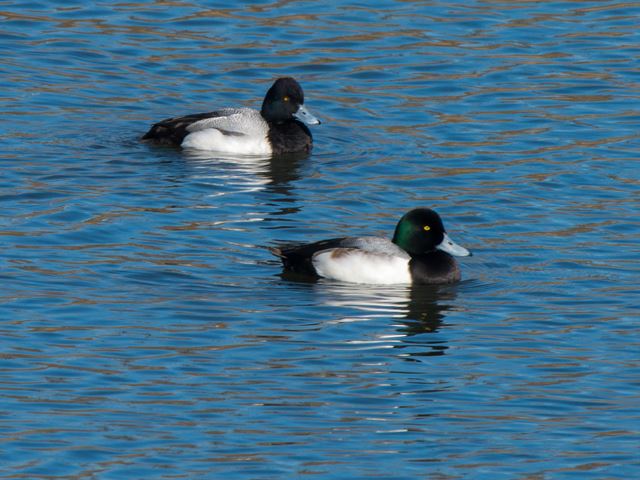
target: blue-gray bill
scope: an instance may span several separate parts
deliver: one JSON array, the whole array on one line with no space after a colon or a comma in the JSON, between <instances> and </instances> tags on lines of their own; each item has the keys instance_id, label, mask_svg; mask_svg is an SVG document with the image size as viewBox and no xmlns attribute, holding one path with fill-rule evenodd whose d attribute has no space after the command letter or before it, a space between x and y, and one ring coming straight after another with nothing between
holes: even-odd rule
<instances>
[{"instance_id":1,"label":"blue-gray bill","mask_svg":"<svg viewBox=\"0 0 640 480\"><path fill-rule=\"evenodd\" d=\"M316 125L321 123L319 119L318 119L312 114L301 104L299 108L293 115L294 117L308 125Z\"/></svg>"},{"instance_id":2,"label":"blue-gray bill","mask_svg":"<svg viewBox=\"0 0 640 480\"><path fill-rule=\"evenodd\" d=\"M441 243L435 247L438 249L444 251L454 256L471 256L472 254L469 250L457 244L444 232L444 237Z\"/></svg>"}]
</instances>

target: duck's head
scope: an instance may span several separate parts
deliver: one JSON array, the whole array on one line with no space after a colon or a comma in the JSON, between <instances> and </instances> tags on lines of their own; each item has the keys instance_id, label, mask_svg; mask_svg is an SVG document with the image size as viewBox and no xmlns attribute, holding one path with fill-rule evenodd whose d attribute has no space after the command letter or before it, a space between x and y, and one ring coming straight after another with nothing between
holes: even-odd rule
<instances>
[{"instance_id":1,"label":"duck's head","mask_svg":"<svg viewBox=\"0 0 640 480\"><path fill-rule=\"evenodd\" d=\"M272 86L267 92L262 105L261 112L262 116L268 121L276 123L281 123L295 118L309 125L321 123L318 119L308 112L304 106L304 93L299 83L294 79L290 77L284 77L276 80Z\"/></svg>"},{"instance_id":2,"label":"duck's head","mask_svg":"<svg viewBox=\"0 0 640 480\"><path fill-rule=\"evenodd\" d=\"M471 252L465 248L455 243L447 234L440 216L433 210L426 208L418 208L410 211L401 218L396 227L392 241L411 255L421 255L436 250L441 250L455 256L470 256Z\"/></svg>"}]
</instances>

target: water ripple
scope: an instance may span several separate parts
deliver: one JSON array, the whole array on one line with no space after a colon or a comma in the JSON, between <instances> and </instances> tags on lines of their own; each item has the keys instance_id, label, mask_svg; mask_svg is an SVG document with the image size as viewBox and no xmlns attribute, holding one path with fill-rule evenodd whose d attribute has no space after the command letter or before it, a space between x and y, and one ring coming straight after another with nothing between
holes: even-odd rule
<instances>
[{"instance_id":1,"label":"water ripple","mask_svg":"<svg viewBox=\"0 0 640 480\"><path fill-rule=\"evenodd\" d=\"M0 297L1 478L99 477L104 478L276 478L313 475L325 478L365 478L384 475L400 478L637 478L637 363L638 168L638 6L631 3L457 3L384 0L375 4L274 1L247 4L172 2L48 3L37 1L0 3L2 138ZM266 247L288 241L308 241L355 233L390 237L400 215L420 204L438 209L450 234L475 253L461 261L463 282L449 287L378 287L287 279ZM278 75L295 75L304 85L306 104L324 123L313 128L313 153L276 158L241 158L149 146L137 139L157 119L235 104L258 108L268 84Z\"/></svg>"}]
</instances>

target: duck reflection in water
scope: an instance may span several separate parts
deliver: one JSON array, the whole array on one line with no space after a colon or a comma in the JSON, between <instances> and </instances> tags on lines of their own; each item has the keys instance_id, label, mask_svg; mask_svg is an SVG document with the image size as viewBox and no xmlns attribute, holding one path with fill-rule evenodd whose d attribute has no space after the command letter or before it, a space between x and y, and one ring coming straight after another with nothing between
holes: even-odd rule
<instances>
[{"instance_id":1,"label":"duck reflection in water","mask_svg":"<svg viewBox=\"0 0 640 480\"><path fill-rule=\"evenodd\" d=\"M409 359L426 356L443 355L448 348L443 336L436 334L445 324L447 312L452 310L460 285L440 285L386 286L364 285L331 282L323 279L311 279L307 276L285 271L278 274L283 280L295 282L299 286L307 284L316 301L324 307L338 307L340 314L330 323L344 323L374 321L382 318L389 319L395 328L395 333L389 333L388 329L372 338L365 339L349 340L348 343L399 349L405 350L401 355Z\"/></svg>"},{"instance_id":2,"label":"duck reflection in water","mask_svg":"<svg viewBox=\"0 0 640 480\"><path fill-rule=\"evenodd\" d=\"M195 150L184 150L181 155L193 165L206 168L210 168L212 172L222 171L224 176L235 174L243 176L244 181L255 184L259 189L278 195L282 195L285 199L289 197L295 198L294 194L295 190L293 183L301 178L301 169L310 155L305 152L286 153L276 156L261 155L247 156L234 155L221 153Z\"/></svg>"},{"instance_id":3,"label":"duck reflection in water","mask_svg":"<svg viewBox=\"0 0 640 480\"><path fill-rule=\"evenodd\" d=\"M414 285L409 290L408 300L403 325L399 329L405 336L405 341L397 348L406 348L422 344L429 345L429 351L412 351L407 354L411 358L426 356L443 355L449 347L442 338L424 337L420 342L411 337L437 332L443 325L448 311L452 309L452 305L457 296L457 285L433 286L424 286Z\"/></svg>"}]
</instances>

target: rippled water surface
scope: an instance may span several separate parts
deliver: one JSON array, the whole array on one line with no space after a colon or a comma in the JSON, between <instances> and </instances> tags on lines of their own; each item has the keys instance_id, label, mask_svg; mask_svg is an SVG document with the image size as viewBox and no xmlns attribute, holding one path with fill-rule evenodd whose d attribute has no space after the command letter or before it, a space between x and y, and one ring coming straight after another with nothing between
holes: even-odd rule
<instances>
[{"instance_id":1,"label":"rippled water surface","mask_svg":"<svg viewBox=\"0 0 640 480\"><path fill-rule=\"evenodd\" d=\"M640 478L640 385L639 296L640 4L633 2L457 2L401 1L359 2L23 1L0 1L0 160L2 170L0 188L0 478L148 479L203 478L587 479ZM441 212L451 237L475 253L461 261L463 282L443 288L354 286L325 281L310 283L285 278L267 246L355 233L390 236L399 217L415 206L429 206ZM274 77L292 74L304 85L307 106L324 124L313 127L315 147L311 155L276 158L230 158L150 146L137 141L151 123L166 117L234 105L257 107Z\"/></svg>"}]
</instances>

